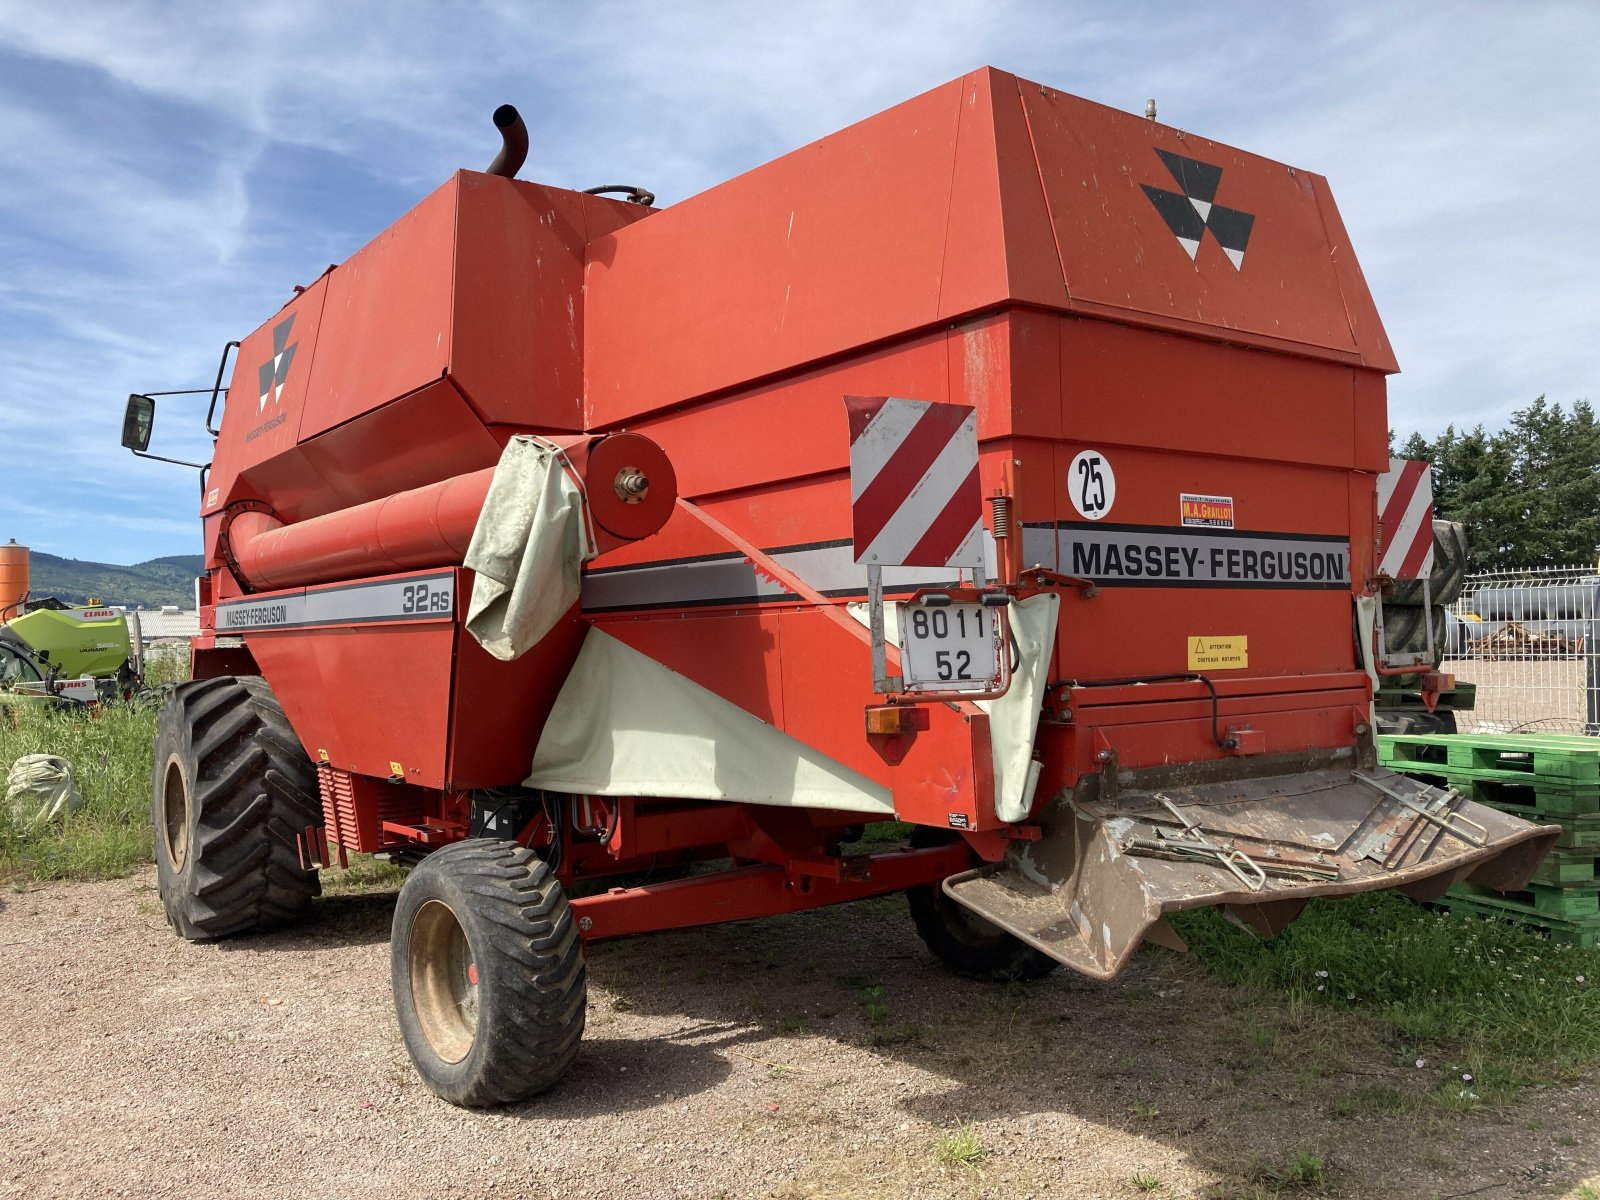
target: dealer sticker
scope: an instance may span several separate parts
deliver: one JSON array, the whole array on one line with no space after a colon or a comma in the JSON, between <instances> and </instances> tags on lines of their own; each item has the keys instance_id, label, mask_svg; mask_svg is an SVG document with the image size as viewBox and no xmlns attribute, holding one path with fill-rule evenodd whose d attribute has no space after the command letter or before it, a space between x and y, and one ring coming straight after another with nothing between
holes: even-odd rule
<instances>
[{"instance_id":1,"label":"dealer sticker","mask_svg":"<svg viewBox=\"0 0 1600 1200\"><path fill-rule=\"evenodd\" d=\"M1180 493L1180 509L1181 525L1186 526L1232 529L1235 527L1234 501L1232 497Z\"/></svg>"},{"instance_id":2,"label":"dealer sticker","mask_svg":"<svg viewBox=\"0 0 1600 1200\"><path fill-rule=\"evenodd\" d=\"M1249 665L1247 635L1193 635L1188 638L1188 671L1244 669Z\"/></svg>"}]
</instances>

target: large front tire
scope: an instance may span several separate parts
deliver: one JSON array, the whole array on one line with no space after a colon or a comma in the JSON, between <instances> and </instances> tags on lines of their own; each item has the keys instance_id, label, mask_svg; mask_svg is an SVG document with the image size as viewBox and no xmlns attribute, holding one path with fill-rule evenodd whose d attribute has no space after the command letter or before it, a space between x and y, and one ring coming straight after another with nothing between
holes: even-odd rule
<instances>
[{"instance_id":1,"label":"large front tire","mask_svg":"<svg viewBox=\"0 0 1600 1200\"><path fill-rule=\"evenodd\" d=\"M159 712L154 752L152 815L159 892L169 925L188 941L206 941L287 924L303 914L320 889L317 873L302 869L296 836L322 819L314 767L264 680L258 677L222 677L178 684Z\"/></svg>"},{"instance_id":2,"label":"large front tire","mask_svg":"<svg viewBox=\"0 0 1600 1200\"><path fill-rule=\"evenodd\" d=\"M549 867L530 850L508 840L468 839L435 851L414 869L402 888L395 912L391 944L391 975L398 1022L409 1054L428 1087L443 1099L469 1108L518 1103L549 1088L567 1071L577 1054L585 1024L586 972L583 950L567 898Z\"/></svg>"}]
</instances>

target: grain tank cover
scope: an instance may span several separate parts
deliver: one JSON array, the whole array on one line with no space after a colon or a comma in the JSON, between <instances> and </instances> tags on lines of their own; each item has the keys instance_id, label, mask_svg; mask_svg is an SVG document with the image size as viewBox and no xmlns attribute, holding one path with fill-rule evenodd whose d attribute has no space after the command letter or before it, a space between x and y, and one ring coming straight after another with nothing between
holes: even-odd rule
<instances>
[{"instance_id":1,"label":"grain tank cover","mask_svg":"<svg viewBox=\"0 0 1600 1200\"><path fill-rule=\"evenodd\" d=\"M605 424L986 309L1030 305L1389 372L1397 367L1325 178L986 68L858 123L597 241L589 251L586 339L589 424ZM639 304L640 295L671 295L671 305Z\"/></svg>"}]
</instances>

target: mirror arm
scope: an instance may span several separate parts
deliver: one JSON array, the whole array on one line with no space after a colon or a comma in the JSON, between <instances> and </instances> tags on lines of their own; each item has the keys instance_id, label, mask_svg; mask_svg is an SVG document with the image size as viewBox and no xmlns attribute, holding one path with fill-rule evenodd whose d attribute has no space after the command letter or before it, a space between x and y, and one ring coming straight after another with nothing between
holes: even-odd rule
<instances>
[{"instance_id":1,"label":"mirror arm","mask_svg":"<svg viewBox=\"0 0 1600 1200\"><path fill-rule=\"evenodd\" d=\"M203 464L156 455L143 451L129 449L135 456L203 470L208 468L210 464Z\"/></svg>"}]
</instances>

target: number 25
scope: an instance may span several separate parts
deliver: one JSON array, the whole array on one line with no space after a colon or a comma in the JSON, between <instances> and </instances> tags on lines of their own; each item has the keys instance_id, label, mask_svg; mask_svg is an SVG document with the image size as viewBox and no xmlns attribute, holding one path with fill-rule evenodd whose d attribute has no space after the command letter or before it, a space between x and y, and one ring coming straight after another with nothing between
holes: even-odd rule
<instances>
[{"instance_id":1,"label":"number 25","mask_svg":"<svg viewBox=\"0 0 1600 1200\"><path fill-rule=\"evenodd\" d=\"M1082 508L1085 513L1095 512L1104 508L1106 499L1104 477L1100 469L1102 459L1096 455L1078 461L1078 471L1082 481L1081 494Z\"/></svg>"}]
</instances>

